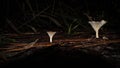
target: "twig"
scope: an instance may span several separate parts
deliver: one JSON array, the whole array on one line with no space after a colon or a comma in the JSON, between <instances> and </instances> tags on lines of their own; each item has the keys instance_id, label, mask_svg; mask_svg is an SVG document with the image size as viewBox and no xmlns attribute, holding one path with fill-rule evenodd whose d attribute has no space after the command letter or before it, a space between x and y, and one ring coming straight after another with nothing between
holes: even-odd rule
<instances>
[{"instance_id":1,"label":"twig","mask_svg":"<svg viewBox=\"0 0 120 68\"><path fill-rule=\"evenodd\" d=\"M35 17L35 14L31 4L29 0L26 0L26 2L28 6L29 7L31 12L33 13L33 17Z\"/></svg>"},{"instance_id":2,"label":"twig","mask_svg":"<svg viewBox=\"0 0 120 68\"><path fill-rule=\"evenodd\" d=\"M33 47L34 45L39 39L37 39L33 42L29 43L30 44L24 47L26 49Z\"/></svg>"},{"instance_id":3,"label":"twig","mask_svg":"<svg viewBox=\"0 0 120 68\"><path fill-rule=\"evenodd\" d=\"M10 52L17 51L26 50L33 47L39 39L37 39L33 42L32 42L25 46L21 48L17 48L8 50L5 52Z\"/></svg>"},{"instance_id":4,"label":"twig","mask_svg":"<svg viewBox=\"0 0 120 68\"><path fill-rule=\"evenodd\" d=\"M6 19L7 23L9 24L12 29L18 33L21 33L12 22L8 19Z\"/></svg>"},{"instance_id":5,"label":"twig","mask_svg":"<svg viewBox=\"0 0 120 68\"><path fill-rule=\"evenodd\" d=\"M37 18L35 17L37 17L41 14L47 10L48 10L49 7L48 7L44 9L33 17L29 20L27 21L18 28L20 28L29 23L35 19Z\"/></svg>"},{"instance_id":6,"label":"twig","mask_svg":"<svg viewBox=\"0 0 120 68\"><path fill-rule=\"evenodd\" d=\"M80 48L84 48L96 46L108 44L113 43L120 43L120 40L112 40L106 41L105 40L91 44L79 45L72 46L78 48L79 47Z\"/></svg>"},{"instance_id":7,"label":"twig","mask_svg":"<svg viewBox=\"0 0 120 68\"><path fill-rule=\"evenodd\" d=\"M85 17L86 15L87 17L90 21L94 21L93 20L91 16L88 15L90 14L84 13Z\"/></svg>"}]
</instances>

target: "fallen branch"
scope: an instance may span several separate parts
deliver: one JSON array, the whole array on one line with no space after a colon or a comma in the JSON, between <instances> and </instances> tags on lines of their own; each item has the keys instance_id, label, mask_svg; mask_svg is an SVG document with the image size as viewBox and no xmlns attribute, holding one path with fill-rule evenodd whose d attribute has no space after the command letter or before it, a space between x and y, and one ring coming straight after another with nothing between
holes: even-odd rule
<instances>
[{"instance_id":1,"label":"fallen branch","mask_svg":"<svg viewBox=\"0 0 120 68\"><path fill-rule=\"evenodd\" d=\"M87 44L80 44L82 45L77 44L74 46L72 47L79 48L84 48L96 46L108 44L113 43L120 43L120 40L111 40L107 41L103 40L104 41L100 41L95 43L89 44L91 43Z\"/></svg>"},{"instance_id":2,"label":"fallen branch","mask_svg":"<svg viewBox=\"0 0 120 68\"><path fill-rule=\"evenodd\" d=\"M16 48L8 50L5 52L10 52L17 51L26 50L33 47L39 39L36 39L35 41L28 44L25 44L27 45L20 48Z\"/></svg>"}]
</instances>

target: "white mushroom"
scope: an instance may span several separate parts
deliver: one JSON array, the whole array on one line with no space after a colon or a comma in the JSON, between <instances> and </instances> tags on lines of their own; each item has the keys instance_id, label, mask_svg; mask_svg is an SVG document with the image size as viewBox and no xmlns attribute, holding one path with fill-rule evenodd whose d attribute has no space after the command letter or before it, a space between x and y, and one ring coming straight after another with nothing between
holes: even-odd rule
<instances>
[{"instance_id":1,"label":"white mushroom","mask_svg":"<svg viewBox=\"0 0 120 68\"><path fill-rule=\"evenodd\" d=\"M99 38L99 29L107 22L104 20L100 20L102 21L89 21L90 24L96 33L96 38Z\"/></svg>"},{"instance_id":2,"label":"white mushroom","mask_svg":"<svg viewBox=\"0 0 120 68\"><path fill-rule=\"evenodd\" d=\"M52 42L53 37L56 33L56 32L48 31L47 33L49 37L50 41L51 44Z\"/></svg>"}]
</instances>

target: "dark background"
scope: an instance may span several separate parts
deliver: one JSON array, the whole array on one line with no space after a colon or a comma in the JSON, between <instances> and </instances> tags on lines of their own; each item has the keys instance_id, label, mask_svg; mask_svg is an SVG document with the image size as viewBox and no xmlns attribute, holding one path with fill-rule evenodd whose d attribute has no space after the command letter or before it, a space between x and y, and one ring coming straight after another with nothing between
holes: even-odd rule
<instances>
[{"instance_id":1,"label":"dark background","mask_svg":"<svg viewBox=\"0 0 120 68\"><path fill-rule=\"evenodd\" d=\"M88 14L97 20L102 19L103 19L107 21L107 24L105 25L107 29L112 31L119 32L120 14L120 4L119 0L6 0L0 0L1 18L0 27L0 31L4 33L15 32L7 22L7 18L8 19L21 31L25 32L23 31L26 29L25 31L29 31L29 29L25 28L27 26L24 26L24 28L25 29L19 28L19 26L23 24L27 21L32 19L33 18L32 15L27 15L25 18L25 13L27 13L32 14L33 12L37 14L47 7L49 7L49 8L46 12L46 14L51 15L49 16L55 15L61 11L62 11L66 14L70 16L68 17L72 16L72 14L77 13L79 14L74 15L75 16L77 15L77 18L79 18L83 19L83 23L82 24L85 25L84 23L88 23L88 19L87 18L83 13L90 13ZM44 26L44 23L38 23L40 24L40 30L45 29L61 29L61 27L59 27L53 24L47 24L47 22ZM32 11L29 7L27 3L27 1L31 4L32 8ZM37 30L39 27L37 27L35 23L33 23L29 25L35 26ZM58 17L60 16L53 16L56 18L61 21L62 20ZM104 17L99 18L100 14L101 16L103 13ZM62 9L61 9L59 4L63 5L62 6ZM73 10L75 12L70 11L69 8ZM68 10L65 8L63 7L67 7L68 9ZM88 26L90 25L86 25L86 28ZM23 8L25 8L24 12L23 9ZM48 21L48 23L50 22L52 21ZM49 25L51 26L53 27L49 27ZM47 20L49 19L44 19ZM44 12L43 14L45 14ZM68 13L72 13L70 14ZM41 19L43 19L42 17ZM33 22L32 20L31 22Z\"/></svg>"}]
</instances>

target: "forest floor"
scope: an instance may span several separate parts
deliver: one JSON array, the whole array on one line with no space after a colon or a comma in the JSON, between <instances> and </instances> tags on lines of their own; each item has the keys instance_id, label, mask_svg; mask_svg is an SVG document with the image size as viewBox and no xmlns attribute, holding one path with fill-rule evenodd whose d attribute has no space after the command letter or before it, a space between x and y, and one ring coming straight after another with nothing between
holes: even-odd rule
<instances>
[{"instance_id":1,"label":"forest floor","mask_svg":"<svg viewBox=\"0 0 120 68\"><path fill-rule=\"evenodd\" d=\"M94 68L101 68L108 67L119 68L120 66L120 39L119 34L112 33L104 35L100 35L100 39L96 39L94 35L91 36L90 34L84 33L81 32L80 34L73 36L68 36L64 35L61 33L56 33L54 37L53 38L53 43L50 43L49 40L49 36L46 34L48 33L33 33L15 34L6 34L6 36L10 38L15 39L15 41L14 43L10 43L6 45L0 47L0 65L3 66L9 67L11 65L18 64L19 66L26 65L31 66L31 64L36 66L43 65L51 64L52 65L54 64L62 66L62 65L66 65L70 66L74 65L75 66L86 66L86 65L90 66ZM94 65L98 65L97 67Z\"/></svg>"}]
</instances>

